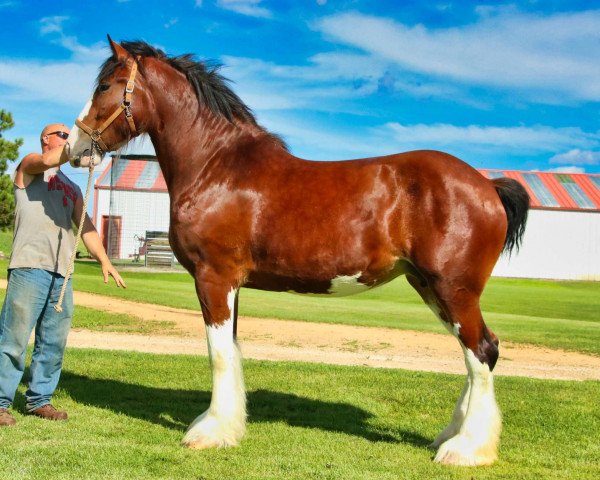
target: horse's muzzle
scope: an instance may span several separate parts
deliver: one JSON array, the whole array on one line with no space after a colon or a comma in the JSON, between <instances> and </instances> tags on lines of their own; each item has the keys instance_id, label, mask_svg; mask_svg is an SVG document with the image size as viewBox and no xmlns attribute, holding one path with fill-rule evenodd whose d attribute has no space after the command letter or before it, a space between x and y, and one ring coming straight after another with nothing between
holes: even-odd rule
<instances>
[{"instance_id":1,"label":"horse's muzzle","mask_svg":"<svg viewBox=\"0 0 600 480\"><path fill-rule=\"evenodd\" d=\"M101 163L104 153L100 153L95 150L92 157L90 149L86 149L79 155L73 156L70 158L70 162L71 166L76 167L89 167L91 163L95 166Z\"/></svg>"}]
</instances>

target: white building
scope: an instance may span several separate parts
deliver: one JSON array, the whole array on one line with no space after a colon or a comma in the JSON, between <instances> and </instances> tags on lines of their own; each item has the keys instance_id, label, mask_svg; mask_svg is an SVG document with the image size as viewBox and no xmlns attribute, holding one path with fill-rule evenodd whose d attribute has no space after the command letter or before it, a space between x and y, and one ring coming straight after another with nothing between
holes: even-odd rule
<instances>
[{"instance_id":1,"label":"white building","mask_svg":"<svg viewBox=\"0 0 600 480\"><path fill-rule=\"evenodd\" d=\"M492 275L499 276L575 280L593 280L600 281L600 175L532 172L498 171L487 170L481 172L491 178L502 176L513 177L525 186L531 198L531 208L522 247L518 254L513 254L512 258L503 255L498 262Z\"/></svg>"},{"instance_id":2,"label":"white building","mask_svg":"<svg viewBox=\"0 0 600 480\"><path fill-rule=\"evenodd\" d=\"M110 163L96 181L94 187L94 200L93 221L102 239L103 245L111 258L124 259L136 259L139 254L144 254L144 240L150 231L168 232L169 222L169 197L165 182L155 157L144 155L126 155Z\"/></svg>"},{"instance_id":3,"label":"white building","mask_svg":"<svg viewBox=\"0 0 600 480\"><path fill-rule=\"evenodd\" d=\"M488 179L503 176L514 178L522 183L530 194L532 206L522 248L510 258L502 255L492 274L499 276L558 279L587 280L600 280L600 175L480 170ZM155 157L144 155L127 155L109 165L95 183L94 222L111 257L120 259L135 258L143 244L139 239L147 236L150 231L167 232L169 224L169 198L165 182Z\"/></svg>"}]
</instances>

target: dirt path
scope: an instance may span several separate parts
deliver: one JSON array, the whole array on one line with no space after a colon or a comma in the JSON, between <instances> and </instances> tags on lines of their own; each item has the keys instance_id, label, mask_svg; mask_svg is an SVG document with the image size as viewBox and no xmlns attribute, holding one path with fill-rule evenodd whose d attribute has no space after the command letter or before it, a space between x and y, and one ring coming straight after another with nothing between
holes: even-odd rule
<instances>
[{"instance_id":1,"label":"dirt path","mask_svg":"<svg viewBox=\"0 0 600 480\"><path fill-rule=\"evenodd\" d=\"M243 355L247 358L274 360L288 360L349 365L362 365L387 368L401 368L434 372L465 373L465 367L461 351L455 339L448 335L382 328L360 327L244 317L240 317L238 324L238 335ZM173 321L181 335L157 336L131 335L74 331L70 335L70 345L74 346L170 353L207 354L203 325L200 313L168 307L131 302L76 291L74 303L110 312L131 314L149 320ZM600 358L588 355L545 348L510 344L503 341L500 359L495 372L500 375L507 375L554 379L600 380Z\"/></svg>"},{"instance_id":2,"label":"dirt path","mask_svg":"<svg viewBox=\"0 0 600 480\"><path fill-rule=\"evenodd\" d=\"M347 365L361 365L384 368L401 368L413 370L454 373L466 373L461 350L453 336L382 328L321 324L293 321L240 317L238 324L238 337L244 357L267 360L288 360ZM109 312L133 315L148 321L173 321L177 335L137 335L101 332L73 329L69 336L69 346L78 347L165 353L207 354L203 323L199 312L128 301L88 293L74 292L75 304ZM495 370L495 374L551 379L600 380L600 357L539 347L518 345L502 342L500 359ZM6 282L0 279L0 288L6 288Z\"/></svg>"}]
</instances>

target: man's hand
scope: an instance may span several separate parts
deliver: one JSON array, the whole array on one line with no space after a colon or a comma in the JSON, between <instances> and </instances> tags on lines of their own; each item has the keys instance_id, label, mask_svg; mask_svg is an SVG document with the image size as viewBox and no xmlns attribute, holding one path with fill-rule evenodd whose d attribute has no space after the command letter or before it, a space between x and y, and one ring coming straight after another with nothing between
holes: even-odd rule
<instances>
[{"instance_id":1,"label":"man's hand","mask_svg":"<svg viewBox=\"0 0 600 480\"><path fill-rule=\"evenodd\" d=\"M84 225L82 231L82 237L83 242L91 256L100 263L105 284L108 283L109 276L113 277L116 283L117 287L121 287L126 288L126 285L120 275L112 264L106 253L101 240L89 216L86 213L84 220ZM78 196L73 213L73 221L78 224L83 208L83 202L80 195Z\"/></svg>"},{"instance_id":2,"label":"man's hand","mask_svg":"<svg viewBox=\"0 0 600 480\"><path fill-rule=\"evenodd\" d=\"M113 277L116 283L117 287L121 287L126 288L126 284L125 283L118 272L109 260L101 264L102 271L104 279L104 283L107 284L109 279L109 275Z\"/></svg>"}]
</instances>

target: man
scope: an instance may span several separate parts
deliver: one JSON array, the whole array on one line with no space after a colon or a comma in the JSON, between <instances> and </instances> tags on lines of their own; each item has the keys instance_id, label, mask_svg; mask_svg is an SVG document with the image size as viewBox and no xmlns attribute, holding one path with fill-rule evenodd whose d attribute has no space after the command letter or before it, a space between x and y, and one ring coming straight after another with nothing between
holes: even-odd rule
<instances>
[{"instance_id":1,"label":"man","mask_svg":"<svg viewBox=\"0 0 600 480\"><path fill-rule=\"evenodd\" d=\"M67 412L55 410L50 402L59 380L67 337L71 322L73 310L71 281L68 282L61 313L57 312L55 308L66 275L75 241L71 223L80 221L83 203L80 189L60 171L60 166L68 160L63 148L69 133L69 128L62 124L50 124L43 129L41 136L42 153L32 153L24 157L15 172L14 183L16 210L13 249L8 269L8 284L5 301L0 316L0 426L12 426L17 422L8 409L13 402L16 390L23 375L27 343L35 326L35 341L30 369L31 377L26 395L26 413L50 420L67 420ZM94 226L86 214L82 235L82 239L90 254L100 262L105 284L111 275L119 288L127 286L109 260Z\"/></svg>"}]
</instances>

